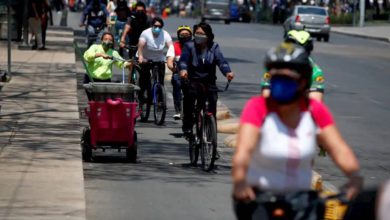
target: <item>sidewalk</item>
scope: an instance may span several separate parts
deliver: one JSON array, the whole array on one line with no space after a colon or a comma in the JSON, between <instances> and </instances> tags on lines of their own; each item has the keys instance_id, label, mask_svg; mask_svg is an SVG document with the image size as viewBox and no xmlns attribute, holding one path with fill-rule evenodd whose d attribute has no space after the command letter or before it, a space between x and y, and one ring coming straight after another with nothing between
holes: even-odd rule
<instances>
[{"instance_id":1,"label":"sidewalk","mask_svg":"<svg viewBox=\"0 0 390 220\"><path fill-rule=\"evenodd\" d=\"M390 42L390 24L388 25L367 26L365 27L332 27L331 31L335 33L347 35L364 38L383 41L388 42Z\"/></svg>"},{"instance_id":2,"label":"sidewalk","mask_svg":"<svg viewBox=\"0 0 390 220\"><path fill-rule=\"evenodd\" d=\"M77 104L74 49L72 45L73 37L73 29L50 27L47 34L47 51L18 50L13 45L12 56L12 81L5 85L0 93L2 109L0 113L0 219L34 219L38 220L69 219L85 219L86 212L83 172L80 148L79 114ZM7 58L5 53L0 53L0 66L5 67ZM5 45L0 44L1 51L6 51Z\"/></svg>"}]
</instances>

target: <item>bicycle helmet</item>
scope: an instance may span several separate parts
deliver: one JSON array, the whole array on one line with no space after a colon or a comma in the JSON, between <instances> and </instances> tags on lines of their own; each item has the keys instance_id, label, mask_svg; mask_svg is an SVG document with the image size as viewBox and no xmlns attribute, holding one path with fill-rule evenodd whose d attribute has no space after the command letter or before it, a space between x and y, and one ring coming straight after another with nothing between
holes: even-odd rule
<instances>
[{"instance_id":1,"label":"bicycle helmet","mask_svg":"<svg viewBox=\"0 0 390 220\"><path fill-rule=\"evenodd\" d=\"M179 35L182 30L186 30L190 32L191 36L192 34L192 30L189 26L183 25L181 27L180 25L177 29L177 36L179 36Z\"/></svg>"},{"instance_id":2,"label":"bicycle helmet","mask_svg":"<svg viewBox=\"0 0 390 220\"><path fill-rule=\"evenodd\" d=\"M297 44L304 47L305 48L307 53L310 54L313 49L313 41L310 35L311 34L306 31L302 30L300 31L296 30L292 30L288 32L285 38L285 42L289 42Z\"/></svg>"},{"instance_id":3,"label":"bicycle helmet","mask_svg":"<svg viewBox=\"0 0 390 220\"><path fill-rule=\"evenodd\" d=\"M303 47L296 44L291 43L287 42L284 42L278 46L271 49L267 52L265 59L265 66L268 71L274 68L289 68L295 70L304 78L308 79L309 83L311 78L312 72L312 68L311 64L309 60L309 55Z\"/></svg>"}]
</instances>

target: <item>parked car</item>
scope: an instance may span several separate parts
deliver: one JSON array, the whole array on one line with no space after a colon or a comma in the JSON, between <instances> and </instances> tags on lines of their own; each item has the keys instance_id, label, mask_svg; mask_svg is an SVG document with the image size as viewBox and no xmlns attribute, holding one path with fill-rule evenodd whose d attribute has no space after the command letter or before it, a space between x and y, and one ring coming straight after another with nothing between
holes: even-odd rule
<instances>
[{"instance_id":1,"label":"parked car","mask_svg":"<svg viewBox=\"0 0 390 220\"><path fill-rule=\"evenodd\" d=\"M230 24L230 0L205 0L203 1L202 10L202 15L201 19L202 21L211 20L223 20L226 24Z\"/></svg>"},{"instance_id":2,"label":"parked car","mask_svg":"<svg viewBox=\"0 0 390 220\"><path fill-rule=\"evenodd\" d=\"M328 42L331 28L330 23L330 19L327 11L324 7L312 6L307 6L301 5L299 6L295 6L290 17L286 19L283 25L284 29L284 34L291 30L297 29L300 30L304 29L312 35L312 37L316 37L319 42L322 38L326 42Z\"/></svg>"},{"instance_id":3,"label":"parked car","mask_svg":"<svg viewBox=\"0 0 390 220\"><path fill-rule=\"evenodd\" d=\"M251 20L251 15L249 7L249 4L247 0L244 1L244 3L239 5L237 1L238 0L231 0L230 9L230 15L231 21L245 22L249 23Z\"/></svg>"}]
</instances>

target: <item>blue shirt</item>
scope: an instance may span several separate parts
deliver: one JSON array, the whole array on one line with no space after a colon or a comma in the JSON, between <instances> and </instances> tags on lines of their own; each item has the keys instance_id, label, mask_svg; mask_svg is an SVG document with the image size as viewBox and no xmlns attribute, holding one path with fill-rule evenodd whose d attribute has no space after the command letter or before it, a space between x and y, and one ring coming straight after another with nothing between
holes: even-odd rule
<instances>
[{"instance_id":1,"label":"blue shirt","mask_svg":"<svg viewBox=\"0 0 390 220\"><path fill-rule=\"evenodd\" d=\"M207 48L206 51L200 51L200 49L196 48L194 41L191 41L184 44L179 62L179 70L187 70L190 81L191 79L199 81L206 82L211 85L215 85L216 78L216 67L218 67L224 76L231 71L230 67L228 63L225 59L222 53L218 44L214 42L212 46Z\"/></svg>"}]
</instances>

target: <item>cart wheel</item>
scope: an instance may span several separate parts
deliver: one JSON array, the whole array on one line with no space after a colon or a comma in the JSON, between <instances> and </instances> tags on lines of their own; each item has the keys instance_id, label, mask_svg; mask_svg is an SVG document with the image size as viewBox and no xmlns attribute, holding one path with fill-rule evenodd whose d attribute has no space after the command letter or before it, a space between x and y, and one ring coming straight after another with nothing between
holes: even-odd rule
<instances>
[{"instance_id":1,"label":"cart wheel","mask_svg":"<svg viewBox=\"0 0 390 220\"><path fill-rule=\"evenodd\" d=\"M82 155L82 159L86 162L90 162L92 159L92 148L90 142L90 129L91 128L87 127L83 129L82 140L81 139Z\"/></svg>"},{"instance_id":2,"label":"cart wheel","mask_svg":"<svg viewBox=\"0 0 390 220\"><path fill-rule=\"evenodd\" d=\"M133 140L134 138L133 146L131 148L127 148L126 151L126 156L127 160L131 163L136 163L137 157L137 148L138 142L137 137L137 133L138 132L134 131L134 136Z\"/></svg>"}]
</instances>

